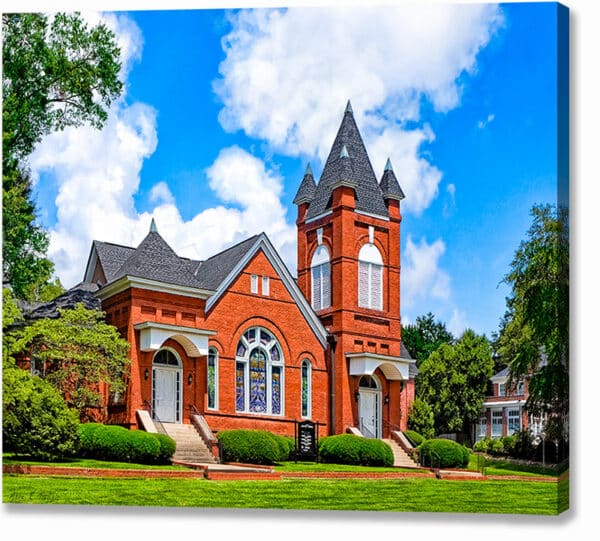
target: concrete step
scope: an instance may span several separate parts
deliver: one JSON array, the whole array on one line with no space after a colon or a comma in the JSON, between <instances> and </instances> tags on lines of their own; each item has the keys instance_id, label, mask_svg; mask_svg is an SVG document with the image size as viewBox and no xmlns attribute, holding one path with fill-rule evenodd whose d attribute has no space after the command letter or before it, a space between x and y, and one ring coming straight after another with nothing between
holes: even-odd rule
<instances>
[{"instance_id":1,"label":"concrete step","mask_svg":"<svg viewBox=\"0 0 600 541\"><path fill-rule=\"evenodd\" d=\"M391 448L394 456L394 467L413 468L417 468L421 467L400 447L397 442L391 439L383 439L384 442L388 444Z\"/></svg>"},{"instance_id":2,"label":"concrete step","mask_svg":"<svg viewBox=\"0 0 600 541\"><path fill-rule=\"evenodd\" d=\"M176 450L172 458L174 460L192 463L217 463L217 460L207 447L193 425L189 424L162 423L165 432L169 436L176 442Z\"/></svg>"}]
</instances>

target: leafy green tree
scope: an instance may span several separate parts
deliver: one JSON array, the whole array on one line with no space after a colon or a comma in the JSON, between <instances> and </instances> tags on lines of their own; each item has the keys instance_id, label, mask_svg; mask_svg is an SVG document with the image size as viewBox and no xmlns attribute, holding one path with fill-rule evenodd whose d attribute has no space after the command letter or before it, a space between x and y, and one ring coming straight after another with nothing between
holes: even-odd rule
<instances>
[{"instance_id":1,"label":"leafy green tree","mask_svg":"<svg viewBox=\"0 0 600 541\"><path fill-rule=\"evenodd\" d=\"M13 356L16 349L16 337L10 331L11 326L16 323L22 321L23 317L21 312L9 288L3 288L2 297L2 328L3 336L2 340L3 366L9 367L14 364Z\"/></svg>"},{"instance_id":2,"label":"leafy green tree","mask_svg":"<svg viewBox=\"0 0 600 541\"><path fill-rule=\"evenodd\" d=\"M125 380L130 362L127 355L129 346L128 342L120 337L116 328L104 322L104 313L97 310L88 310L80 303L73 309L67 310L59 309L60 316L56 319L40 319L21 330L17 348L21 352L26 352L38 363L44 367L45 379L60 391L69 406L78 409L82 421L92 418L92 410L104 412L108 404L105 399L105 389L109 394L122 393L125 389Z\"/></svg>"},{"instance_id":3,"label":"leafy green tree","mask_svg":"<svg viewBox=\"0 0 600 541\"><path fill-rule=\"evenodd\" d=\"M120 53L114 34L103 24L89 28L79 14L56 14L52 16L33 13L2 14L3 56L3 161L3 267L4 281L10 283L17 298L33 299L52 274L54 265L45 257L48 245L47 232L36 223L36 214L26 160L43 136L66 127L88 124L100 129L107 118L107 111L113 101L121 94L123 85L118 79L120 68Z\"/></svg>"},{"instance_id":4,"label":"leafy green tree","mask_svg":"<svg viewBox=\"0 0 600 541\"><path fill-rule=\"evenodd\" d=\"M564 430L569 410L569 236L568 209L551 205L537 205L531 209L532 223L525 240L520 243L504 281L511 286L512 291L507 301L507 314L503 320L497 341L497 349L502 359L510 368L510 377L513 382L528 378L529 397L526 406L530 413L537 415L545 413L561 421Z\"/></svg>"},{"instance_id":5,"label":"leafy green tree","mask_svg":"<svg viewBox=\"0 0 600 541\"><path fill-rule=\"evenodd\" d=\"M425 315L417 317L415 323L403 326L402 333L402 340L411 355L417 362L418 367L434 351L442 344L450 344L455 340L454 336L447 330L445 324L440 321L436 321L433 314L430 312Z\"/></svg>"},{"instance_id":6,"label":"leafy green tree","mask_svg":"<svg viewBox=\"0 0 600 541\"><path fill-rule=\"evenodd\" d=\"M471 330L466 330L462 336L454 345L443 344L422 363L417 377L418 383L418 397L432 407L436 433L453 432L466 432L470 424L476 421L480 413L488 381L493 374L493 363L490 344L485 336L478 336Z\"/></svg>"},{"instance_id":7,"label":"leafy green tree","mask_svg":"<svg viewBox=\"0 0 600 541\"><path fill-rule=\"evenodd\" d=\"M426 439L430 439L434 437L435 433L435 422L433 410L428 403L417 397L413 402L410 413L409 412L408 424L409 428L417 432Z\"/></svg>"},{"instance_id":8,"label":"leafy green tree","mask_svg":"<svg viewBox=\"0 0 600 541\"><path fill-rule=\"evenodd\" d=\"M78 438L78 429L79 421L77 412L68 408L60 394L51 384L5 361L2 374L3 392L2 423L3 427L3 450L48 459L70 456L75 454Z\"/></svg>"}]
</instances>

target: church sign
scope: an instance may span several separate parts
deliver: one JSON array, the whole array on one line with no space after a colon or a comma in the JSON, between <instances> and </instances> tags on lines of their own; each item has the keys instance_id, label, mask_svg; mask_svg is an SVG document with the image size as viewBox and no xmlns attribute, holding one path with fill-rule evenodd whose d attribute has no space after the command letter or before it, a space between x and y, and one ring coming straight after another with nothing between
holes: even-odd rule
<instances>
[{"instance_id":1,"label":"church sign","mask_svg":"<svg viewBox=\"0 0 600 541\"><path fill-rule=\"evenodd\" d=\"M300 459L305 460L313 460L318 461L318 426L316 422L306 421L298 422L296 421L295 429L296 451L295 456L296 460Z\"/></svg>"}]
</instances>

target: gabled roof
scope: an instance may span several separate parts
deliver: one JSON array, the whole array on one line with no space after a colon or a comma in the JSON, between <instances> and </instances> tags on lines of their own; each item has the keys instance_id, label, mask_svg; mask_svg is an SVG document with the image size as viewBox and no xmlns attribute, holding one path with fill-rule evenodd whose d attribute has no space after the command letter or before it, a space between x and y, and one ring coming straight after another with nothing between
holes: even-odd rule
<instances>
[{"instance_id":1,"label":"gabled roof","mask_svg":"<svg viewBox=\"0 0 600 541\"><path fill-rule=\"evenodd\" d=\"M333 189L341 183L345 185L355 186L357 210L385 217L389 216L382 194L361 136L355 121L350 103L348 102L341 124L326 162L313 199L308 209L306 217L308 219L321 215L327 211Z\"/></svg>"},{"instance_id":2,"label":"gabled roof","mask_svg":"<svg viewBox=\"0 0 600 541\"><path fill-rule=\"evenodd\" d=\"M135 248L109 243L98 241L93 241L92 248L92 252L97 258L105 275L107 282L112 282L118 271L127 258L135 251ZM91 281L91 276L86 276L86 280ZM94 269L92 268L92 274Z\"/></svg>"}]
</instances>

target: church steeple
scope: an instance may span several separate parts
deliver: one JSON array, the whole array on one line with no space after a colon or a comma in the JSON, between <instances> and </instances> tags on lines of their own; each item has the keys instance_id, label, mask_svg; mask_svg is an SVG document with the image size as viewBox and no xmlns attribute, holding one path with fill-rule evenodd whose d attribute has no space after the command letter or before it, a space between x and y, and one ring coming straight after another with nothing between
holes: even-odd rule
<instances>
[{"instance_id":1,"label":"church steeple","mask_svg":"<svg viewBox=\"0 0 600 541\"><path fill-rule=\"evenodd\" d=\"M388 217L388 212L369 158L354 117L352 106L348 100L344 113L342 121L328 157L311 203L306 214L307 219L313 218L322 214L328 209L333 190L340 185L352 187L355 192L355 209L361 211L384 217Z\"/></svg>"}]
</instances>

